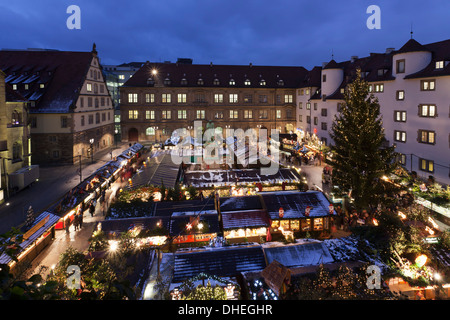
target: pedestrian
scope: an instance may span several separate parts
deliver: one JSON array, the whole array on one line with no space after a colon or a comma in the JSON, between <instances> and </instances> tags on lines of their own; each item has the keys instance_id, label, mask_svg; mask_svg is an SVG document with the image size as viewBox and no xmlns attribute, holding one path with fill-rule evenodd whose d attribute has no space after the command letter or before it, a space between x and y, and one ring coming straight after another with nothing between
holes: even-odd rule
<instances>
[{"instance_id":1,"label":"pedestrian","mask_svg":"<svg viewBox=\"0 0 450 320\"><path fill-rule=\"evenodd\" d=\"M69 234L70 232L69 228L70 226L69 219L65 220L64 222L66 234Z\"/></svg>"},{"instance_id":2,"label":"pedestrian","mask_svg":"<svg viewBox=\"0 0 450 320\"><path fill-rule=\"evenodd\" d=\"M79 222L78 220L79 224L79 229L81 229L83 224L83 214L80 214L79 217Z\"/></svg>"},{"instance_id":3,"label":"pedestrian","mask_svg":"<svg viewBox=\"0 0 450 320\"><path fill-rule=\"evenodd\" d=\"M91 213L91 217L93 217L95 212L95 210L94 201L92 202L91 203L89 209L90 215Z\"/></svg>"},{"instance_id":4,"label":"pedestrian","mask_svg":"<svg viewBox=\"0 0 450 320\"><path fill-rule=\"evenodd\" d=\"M79 214L77 214L79 213L75 214L73 222L74 226L74 230L76 231L78 230L79 218Z\"/></svg>"}]
</instances>

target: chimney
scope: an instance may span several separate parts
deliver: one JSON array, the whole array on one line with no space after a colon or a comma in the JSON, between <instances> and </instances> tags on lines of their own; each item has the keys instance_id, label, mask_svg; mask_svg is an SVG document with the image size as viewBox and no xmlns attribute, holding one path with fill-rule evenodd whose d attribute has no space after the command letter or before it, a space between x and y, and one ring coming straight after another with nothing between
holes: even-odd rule
<instances>
[{"instance_id":1,"label":"chimney","mask_svg":"<svg viewBox=\"0 0 450 320\"><path fill-rule=\"evenodd\" d=\"M250 61L249 66L250 67L252 67L252 63Z\"/></svg>"},{"instance_id":2,"label":"chimney","mask_svg":"<svg viewBox=\"0 0 450 320\"><path fill-rule=\"evenodd\" d=\"M351 56L351 63L354 63L358 58L358 56Z\"/></svg>"},{"instance_id":3,"label":"chimney","mask_svg":"<svg viewBox=\"0 0 450 320\"><path fill-rule=\"evenodd\" d=\"M322 68L326 68L324 67L329 63L327 62L323 62L322 64Z\"/></svg>"},{"instance_id":4,"label":"chimney","mask_svg":"<svg viewBox=\"0 0 450 320\"><path fill-rule=\"evenodd\" d=\"M396 48L387 48L385 53L387 54L391 54L395 49Z\"/></svg>"}]
</instances>

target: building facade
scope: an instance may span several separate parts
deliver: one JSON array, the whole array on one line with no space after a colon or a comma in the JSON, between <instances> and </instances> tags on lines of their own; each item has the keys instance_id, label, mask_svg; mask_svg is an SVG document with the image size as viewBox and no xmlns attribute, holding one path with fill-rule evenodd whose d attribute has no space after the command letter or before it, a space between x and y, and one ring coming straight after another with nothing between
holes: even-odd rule
<instances>
[{"instance_id":1,"label":"building facade","mask_svg":"<svg viewBox=\"0 0 450 320\"><path fill-rule=\"evenodd\" d=\"M9 184L9 175L14 172L29 165L30 161L31 147L29 127L28 123L27 100L13 89L11 85L5 83L6 74L0 70L0 171L1 175L0 180L0 203L9 196L11 192Z\"/></svg>"},{"instance_id":2,"label":"building facade","mask_svg":"<svg viewBox=\"0 0 450 320\"><path fill-rule=\"evenodd\" d=\"M139 141L160 142L170 138L175 129L184 128L192 131L195 121L201 121L203 130L213 127L217 130L234 129L267 129L269 134L275 129L282 133L294 132L296 123L295 116L296 97L295 93L301 80L307 73L306 69L299 67L254 66L250 64L246 66L226 65L194 65L190 59L184 59L175 63L153 63L147 62L120 88L122 141Z\"/></svg>"},{"instance_id":3,"label":"building facade","mask_svg":"<svg viewBox=\"0 0 450 320\"><path fill-rule=\"evenodd\" d=\"M400 161L407 170L416 172L418 176L427 179L431 176L438 182L450 185L450 109L449 105L450 91L450 40L423 45L411 38L398 50L389 47L385 53L373 53L364 58L353 57L349 60L338 63L333 60L309 71L308 79L297 90L297 128L300 135L315 135L328 145L333 143L330 136L332 123L344 101L344 95L347 85L355 79L357 69L361 69L361 75L369 84L370 90L379 100L386 139L390 145L396 144L396 151L400 153Z\"/></svg>"},{"instance_id":4,"label":"building facade","mask_svg":"<svg viewBox=\"0 0 450 320\"><path fill-rule=\"evenodd\" d=\"M0 67L6 74L6 83L12 86L13 90L24 97L29 101L29 121L31 128L31 134L32 146L31 151L33 164L66 164L91 159L97 151L111 147L114 142L114 110L113 103L105 82L94 43L93 51L89 52L73 52L49 50L0 51Z\"/></svg>"}]
</instances>

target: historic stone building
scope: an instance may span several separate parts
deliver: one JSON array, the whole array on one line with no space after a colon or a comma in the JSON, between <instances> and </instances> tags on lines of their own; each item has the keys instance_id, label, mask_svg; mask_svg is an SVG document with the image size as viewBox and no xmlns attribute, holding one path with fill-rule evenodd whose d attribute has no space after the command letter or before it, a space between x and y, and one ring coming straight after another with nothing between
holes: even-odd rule
<instances>
[{"instance_id":1,"label":"historic stone building","mask_svg":"<svg viewBox=\"0 0 450 320\"><path fill-rule=\"evenodd\" d=\"M14 90L11 85L5 83L5 79L6 75L0 69L0 171L1 175L0 180L0 203L7 198L10 191L8 178L10 174L30 164L30 138L27 111L27 103L26 99Z\"/></svg>"},{"instance_id":2,"label":"historic stone building","mask_svg":"<svg viewBox=\"0 0 450 320\"><path fill-rule=\"evenodd\" d=\"M234 129L255 129L266 128L269 135L272 129L276 129L281 133L294 132L296 123L296 90L308 71L302 67L283 67L243 65L194 65L190 59L180 59L175 63L155 63L147 62L120 88L122 137L122 141L163 141L172 136L173 131L179 128L193 129L195 121L201 121L203 129L212 128L217 130Z\"/></svg>"},{"instance_id":3,"label":"historic stone building","mask_svg":"<svg viewBox=\"0 0 450 320\"><path fill-rule=\"evenodd\" d=\"M114 113L113 104L102 74L98 56L94 45L93 50L89 52L73 52L50 50L0 50L0 67L7 75L5 81L16 92L29 101L29 121L31 128L32 147L31 151L33 164L53 164L73 163L84 159L88 159L99 150L110 147L114 142Z\"/></svg>"}]
</instances>

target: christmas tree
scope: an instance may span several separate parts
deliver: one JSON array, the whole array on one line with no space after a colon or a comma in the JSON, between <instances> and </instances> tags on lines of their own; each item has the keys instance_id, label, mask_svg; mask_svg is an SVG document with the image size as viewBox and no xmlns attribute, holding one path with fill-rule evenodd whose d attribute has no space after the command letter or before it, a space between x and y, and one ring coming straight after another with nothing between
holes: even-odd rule
<instances>
[{"instance_id":1,"label":"christmas tree","mask_svg":"<svg viewBox=\"0 0 450 320\"><path fill-rule=\"evenodd\" d=\"M360 70L357 70L357 77L347 88L345 95L345 101L340 112L333 122L330 134L334 142L331 147L332 159L327 161L333 168L333 184L338 186L344 193L349 193L354 200L355 206L359 209L377 205L381 196L386 190L382 177L391 173L396 168L394 146L385 146L385 138L378 100L369 90L369 84L361 78Z\"/></svg>"}]
</instances>

